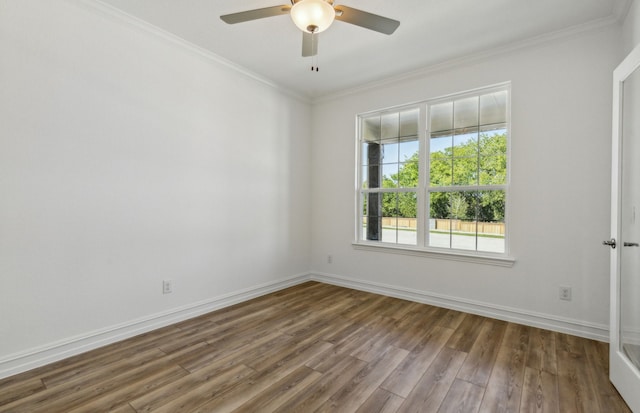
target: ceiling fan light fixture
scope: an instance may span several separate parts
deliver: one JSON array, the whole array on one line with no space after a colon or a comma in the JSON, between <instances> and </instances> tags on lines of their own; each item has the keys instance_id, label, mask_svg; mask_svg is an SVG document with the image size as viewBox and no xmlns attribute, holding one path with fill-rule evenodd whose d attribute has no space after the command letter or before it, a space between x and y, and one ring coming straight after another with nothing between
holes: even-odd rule
<instances>
[{"instance_id":1,"label":"ceiling fan light fixture","mask_svg":"<svg viewBox=\"0 0 640 413\"><path fill-rule=\"evenodd\" d=\"M305 32L317 34L327 29L333 22L336 14L334 8L326 0L302 0L295 3L290 10L290 14L293 21L299 29Z\"/></svg>"}]
</instances>

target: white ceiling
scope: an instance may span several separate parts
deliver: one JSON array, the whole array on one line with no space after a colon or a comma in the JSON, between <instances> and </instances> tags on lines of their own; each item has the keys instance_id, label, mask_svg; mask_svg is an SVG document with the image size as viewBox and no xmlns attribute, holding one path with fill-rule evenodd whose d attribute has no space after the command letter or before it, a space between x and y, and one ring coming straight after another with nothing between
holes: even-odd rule
<instances>
[{"instance_id":1,"label":"white ceiling","mask_svg":"<svg viewBox=\"0 0 640 413\"><path fill-rule=\"evenodd\" d=\"M202 48L206 49L298 94L312 99L332 94L370 82L406 73L467 55L516 43L541 35L584 24L613 21L625 13L631 0L348 0L335 0L340 4L399 20L401 24L394 34L389 36L338 21L319 36L318 72L310 72L311 59L301 57L302 35L287 15L230 25L220 21L219 15L289 3L282 0L99 0L104 3L158 27Z\"/></svg>"}]
</instances>

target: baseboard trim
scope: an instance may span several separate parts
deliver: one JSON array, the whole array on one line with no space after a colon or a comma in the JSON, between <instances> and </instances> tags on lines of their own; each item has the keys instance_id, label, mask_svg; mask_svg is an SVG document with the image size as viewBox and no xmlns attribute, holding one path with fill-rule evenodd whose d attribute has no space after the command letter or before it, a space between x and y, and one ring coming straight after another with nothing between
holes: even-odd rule
<instances>
[{"instance_id":1,"label":"baseboard trim","mask_svg":"<svg viewBox=\"0 0 640 413\"><path fill-rule=\"evenodd\" d=\"M587 338L605 342L609 342L609 331L607 325L593 323L501 306L439 294L331 274L315 272L301 274L229 293L207 300L195 303L78 336L56 342L4 357L0 361L0 379L24 372L119 341L204 314L309 281L315 281L407 300L456 310Z\"/></svg>"},{"instance_id":2,"label":"baseboard trim","mask_svg":"<svg viewBox=\"0 0 640 413\"><path fill-rule=\"evenodd\" d=\"M383 295L436 306L530 326L536 327L605 342L609 342L609 329L607 325L587 322L580 320L566 318L497 305L429 292L390 285L326 273L315 272L310 275L311 280Z\"/></svg>"},{"instance_id":3,"label":"baseboard trim","mask_svg":"<svg viewBox=\"0 0 640 413\"><path fill-rule=\"evenodd\" d=\"M624 333L624 342L637 346L640 346L640 330L636 329L623 329Z\"/></svg>"},{"instance_id":4,"label":"baseboard trim","mask_svg":"<svg viewBox=\"0 0 640 413\"><path fill-rule=\"evenodd\" d=\"M242 302L296 285L310 280L310 275L305 273L221 295L217 297L173 309L102 329L97 330L78 336L72 337L42 346L6 356L0 359L0 379L14 375L70 357L159 328L163 327Z\"/></svg>"}]
</instances>

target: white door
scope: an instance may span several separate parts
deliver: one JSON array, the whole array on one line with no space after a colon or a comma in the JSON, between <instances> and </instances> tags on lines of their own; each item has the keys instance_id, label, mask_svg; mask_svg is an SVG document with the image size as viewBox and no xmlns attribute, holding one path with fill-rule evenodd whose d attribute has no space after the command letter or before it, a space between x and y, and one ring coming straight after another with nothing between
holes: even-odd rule
<instances>
[{"instance_id":1,"label":"white door","mask_svg":"<svg viewBox=\"0 0 640 413\"><path fill-rule=\"evenodd\" d=\"M612 169L612 183L611 240L604 242L611 246L611 311L610 334L610 379L632 410L640 413L640 46L637 46L614 72L613 130L612 149L613 156Z\"/></svg>"}]
</instances>

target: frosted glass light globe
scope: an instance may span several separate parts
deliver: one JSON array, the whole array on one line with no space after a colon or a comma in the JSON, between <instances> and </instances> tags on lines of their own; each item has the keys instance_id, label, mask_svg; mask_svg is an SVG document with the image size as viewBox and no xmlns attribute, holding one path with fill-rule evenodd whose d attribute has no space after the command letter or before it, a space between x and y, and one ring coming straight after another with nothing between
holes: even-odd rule
<instances>
[{"instance_id":1,"label":"frosted glass light globe","mask_svg":"<svg viewBox=\"0 0 640 413\"><path fill-rule=\"evenodd\" d=\"M331 25L335 18L335 11L330 4L323 0L301 0L293 5L290 11L290 14L293 21L299 29L308 33L318 33L324 31Z\"/></svg>"}]
</instances>

